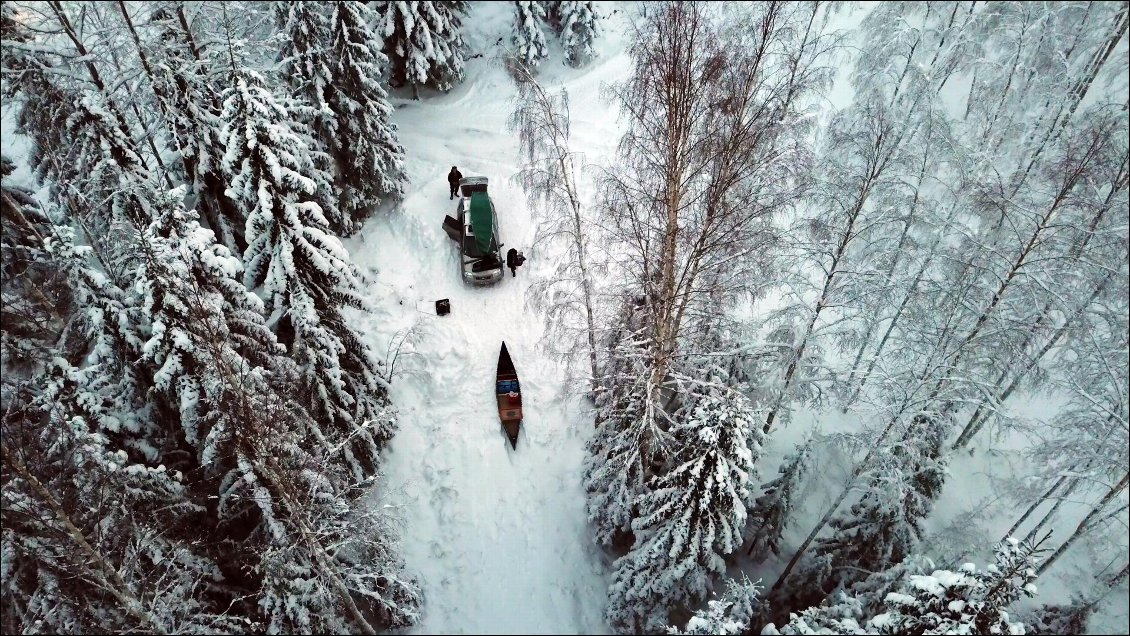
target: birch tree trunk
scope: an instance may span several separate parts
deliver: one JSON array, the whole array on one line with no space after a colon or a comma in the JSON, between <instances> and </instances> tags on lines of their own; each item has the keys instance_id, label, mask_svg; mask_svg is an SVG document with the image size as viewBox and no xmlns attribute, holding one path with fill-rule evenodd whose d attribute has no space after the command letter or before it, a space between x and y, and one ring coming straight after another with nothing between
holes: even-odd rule
<instances>
[{"instance_id":1,"label":"birch tree trunk","mask_svg":"<svg viewBox=\"0 0 1130 636\"><path fill-rule=\"evenodd\" d=\"M1069 548L1092 528L1092 524L1110 502L1126 489L1130 473L1126 473L1117 484L1113 485L1106 494L1091 510L1078 525L1070 537L1060 545L1054 553L1041 563L1037 571L1037 575L1041 575L1049 569Z\"/></svg>"}]
</instances>

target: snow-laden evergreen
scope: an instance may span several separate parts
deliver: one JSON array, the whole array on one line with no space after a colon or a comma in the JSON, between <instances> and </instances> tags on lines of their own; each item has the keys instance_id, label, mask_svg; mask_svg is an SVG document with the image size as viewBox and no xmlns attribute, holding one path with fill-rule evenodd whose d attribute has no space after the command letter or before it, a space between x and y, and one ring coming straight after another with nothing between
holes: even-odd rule
<instances>
[{"instance_id":1,"label":"snow-laden evergreen","mask_svg":"<svg viewBox=\"0 0 1130 636\"><path fill-rule=\"evenodd\" d=\"M1023 616L1025 624L1025 634L1039 636L1047 635L1068 636L1076 636L1088 633L1087 624L1095 609L1094 604L1084 599L1076 597L1071 599L1069 603L1061 605L1045 605Z\"/></svg>"},{"instance_id":2,"label":"snow-laden evergreen","mask_svg":"<svg viewBox=\"0 0 1130 636\"><path fill-rule=\"evenodd\" d=\"M163 396L164 403L177 417L186 443L195 450L204 465L213 464L217 451L215 444L226 430L240 426L223 407L225 379L218 375L225 372L245 373L255 366L270 366L272 358L283 352L266 325L263 302L242 284L243 265L223 246L217 243L213 232L200 226L193 211L183 209L183 187L164 195L160 214L139 238L143 261L136 276L141 308L150 327L150 335L142 349L142 362L151 366L155 391ZM225 365L216 365L216 358L225 359Z\"/></svg>"},{"instance_id":3,"label":"snow-laden evergreen","mask_svg":"<svg viewBox=\"0 0 1130 636\"><path fill-rule=\"evenodd\" d=\"M639 517L631 523L637 539L630 552L615 563L607 616L612 627L622 633L653 633L667 625L667 608L699 602L709 588L712 576L720 576L725 570L724 557L740 548L747 507L751 505L756 462L760 455L761 433L749 402L738 393L724 389L711 389L693 403L673 426L671 433L678 450L668 459L669 468L649 485L649 491L635 499Z\"/></svg>"},{"instance_id":4,"label":"snow-laden evergreen","mask_svg":"<svg viewBox=\"0 0 1130 636\"><path fill-rule=\"evenodd\" d=\"M654 458L667 446L668 438L666 431L652 426L649 420L638 415L645 410L643 397L647 390L647 369L643 362L643 308L629 303L624 309L620 327L608 334L609 360L604 371L605 381L609 381L612 387L599 393L596 400L599 411L596 431L588 442L583 477L585 489L589 496L586 507L596 542L608 548L624 543L630 536L632 522L635 517L634 503L650 474Z\"/></svg>"},{"instance_id":5,"label":"snow-laden evergreen","mask_svg":"<svg viewBox=\"0 0 1130 636\"><path fill-rule=\"evenodd\" d=\"M45 257L66 279L76 312L65 316L67 323L40 375L4 394L3 434L5 479L4 604L17 612L4 618L6 626L38 624L55 632L112 632L139 629L167 632L229 631L238 623L198 592L223 578L216 562L207 552L207 524L199 524L206 507L193 498L181 472L166 468L160 423L150 418L146 404L150 380L138 365L146 324L130 293L115 286L88 261L92 250L74 244L74 232L56 225L44 239ZM64 356L82 360L82 367L73 366ZM5 382L17 379L5 372ZM105 594L116 600L107 605Z\"/></svg>"},{"instance_id":6,"label":"snow-laden evergreen","mask_svg":"<svg viewBox=\"0 0 1130 636\"><path fill-rule=\"evenodd\" d=\"M302 112L315 139L328 143L338 134L335 112L328 103L328 93L333 90L333 68L326 49L330 39L329 17L324 3L301 0L293 2L276 2L276 18L284 35L278 61L278 72L294 89L294 95L304 102Z\"/></svg>"},{"instance_id":7,"label":"snow-laden evergreen","mask_svg":"<svg viewBox=\"0 0 1130 636\"><path fill-rule=\"evenodd\" d=\"M771 619L786 633L978 633L1102 631L1124 602L1127 473L1129 258L1126 3L897 2L844 9L839 3L662 3L595 12L595 2L540 2L566 62L538 68L569 91L513 137L451 139L453 132L503 129L511 87L493 53L507 49L516 5L481 3L435 2L157 3L5 1L0 9L5 151L18 165L3 167L0 333L3 523L0 539L0 632L374 633L424 620L421 631L601 631L609 564L616 563L612 628L631 631L756 632ZM521 200L505 172L557 197L556 222L516 204L498 207L504 240L530 254L530 265L492 290L464 289L437 244L436 210L451 209L434 182L451 164L491 175L496 202ZM706 378L768 424L772 457L819 430L821 452L790 456L759 499L750 477L738 510L716 478L735 450L693 423ZM479 381L505 338L522 372L527 415L517 453L507 459ZM543 350L582 344L541 329L539 318L588 330L592 384L573 383ZM383 369L372 356L388 350L411 424L379 462L395 479L370 477L391 418ZM788 562L766 605L728 578L760 569L728 536ZM467 86L393 111L381 82L448 89L467 72ZM983 537L1025 537L987 571L960 564ZM450 295L454 311L428 331L412 301ZM337 240L404 192L405 205L350 244ZM260 92L222 116L244 68L260 72ZM1017 603L1034 574L1054 589L1046 606ZM751 426L747 475L760 471L761 426ZM1040 561L1018 555L1051 529L1054 541ZM529 595L522 613L490 612L494 601ZM525 131L536 125L562 133L539 150ZM380 273L379 283L361 278L342 245ZM596 401L595 431L582 401L562 398L577 389ZM612 87L621 118L597 98L597 85ZM547 301L516 318L523 291ZM594 53L599 29L606 61L577 71ZM380 317L353 314L363 298L380 305ZM404 519L410 543L398 547L393 513ZM816 498L799 487L806 464Z\"/></svg>"},{"instance_id":8,"label":"snow-laden evergreen","mask_svg":"<svg viewBox=\"0 0 1130 636\"><path fill-rule=\"evenodd\" d=\"M395 417L386 397L386 383L371 352L359 339L341 311L348 307L364 309L363 279L339 240L331 233L323 209L307 143L293 128L287 110L264 88L259 75L243 69L233 77L234 86L225 93L224 110L225 170L230 176L230 194L248 208L245 284L253 288L260 287L272 313L276 332L300 368L313 413L320 425L309 431L329 453L344 452L357 476L374 471L378 449L395 431Z\"/></svg>"},{"instance_id":9,"label":"snow-laden evergreen","mask_svg":"<svg viewBox=\"0 0 1130 636\"><path fill-rule=\"evenodd\" d=\"M816 437L809 437L806 441L797 445L793 452L786 457L778 470L780 476L762 486L762 494L758 497L749 513L750 520L746 532L751 539L747 554L756 562L764 561L770 554L779 555L782 533L794 514L804 480L814 460L813 453Z\"/></svg>"},{"instance_id":10,"label":"snow-laden evergreen","mask_svg":"<svg viewBox=\"0 0 1130 636\"><path fill-rule=\"evenodd\" d=\"M366 624L356 613L338 611L344 596L363 598L365 606L390 625L403 626L416 621L417 588L391 548L394 534L379 515L358 511L358 498L372 486L369 480L356 481L356 469L326 450L322 439L304 434L318 429L293 390L300 379L292 362L279 357L281 349L264 322L262 302L239 282L242 265L181 207L179 188L164 197L164 211L140 239L146 257L137 278L153 336L143 346L144 361L153 366L154 390L163 397L166 412L179 416L183 438L198 454L206 483L218 488L216 507L218 525L229 532L250 521L260 526L254 550L223 556L227 568L253 569L261 578L261 607L268 632L348 632Z\"/></svg>"},{"instance_id":11,"label":"snow-laden evergreen","mask_svg":"<svg viewBox=\"0 0 1130 636\"><path fill-rule=\"evenodd\" d=\"M726 583L726 589L719 599L708 601L706 609L697 611L688 621L685 627L681 629L669 627L666 633L676 635L733 635L744 634L749 628L752 619L758 609L759 593L759 585L744 577L740 580L728 579Z\"/></svg>"},{"instance_id":12,"label":"snow-laden evergreen","mask_svg":"<svg viewBox=\"0 0 1130 636\"><path fill-rule=\"evenodd\" d=\"M1036 595L1036 548L1031 544L1010 538L996 546L996 564L980 571L971 563L963 564L957 571L939 570L927 575L911 575L901 591L888 594L886 599L887 611L871 618L868 626L890 633L951 633L990 634L1023 633L1023 625L1012 620L1008 609L1022 597L1030 597Z\"/></svg>"},{"instance_id":13,"label":"snow-laden evergreen","mask_svg":"<svg viewBox=\"0 0 1130 636\"><path fill-rule=\"evenodd\" d=\"M70 293L64 278L44 248L44 239L51 234L53 224L46 211L27 190L8 183L15 165L6 157L0 157L0 249L0 356L5 374L26 377L38 370L38 365L48 358L56 337L73 308Z\"/></svg>"},{"instance_id":14,"label":"snow-laden evergreen","mask_svg":"<svg viewBox=\"0 0 1130 636\"><path fill-rule=\"evenodd\" d=\"M566 57L565 61L572 67L582 67L595 57L594 42L601 35L600 16L591 0L556 0L545 4L552 5L545 11L554 18L549 22L557 34Z\"/></svg>"},{"instance_id":15,"label":"snow-laden evergreen","mask_svg":"<svg viewBox=\"0 0 1130 636\"><path fill-rule=\"evenodd\" d=\"M881 572L898 564L915 550L922 535L922 525L944 481L945 461L941 454L944 437L943 430L926 418L919 418L903 440L888 452L873 459L874 465L860 476L867 484L858 501L847 511L831 520L832 535L817 540L803 565L789 581L790 592L781 591L770 599L777 614L817 604L826 596L838 590L846 590L872 572Z\"/></svg>"},{"instance_id":16,"label":"snow-laden evergreen","mask_svg":"<svg viewBox=\"0 0 1130 636\"><path fill-rule=\"evenodd\" d=\"M404 186L403 163L404 149L396 139L395 126L388 121L392 110L380 81L389 62L381 51L381 40L370 25L376 17L364 2L335 2L330 8L314 2L279 3L278 18L288 36L280 53L279 72L291 85L298 100L297 111L310 128L312 143L329 155L322 168L333 174L342 221L336 232L349 234L358 229L369 213L387 197L395 199L401 195Z\"/></svg>"},{"instance_id":17,"label":"snow-laden evergreen","mask_svg":"<svg viewBox=\"0 0 1130 636\"><path fill-rule=\"evenodd\" d=\"M147 329L135 297L129 291L118 286L101 271L101 263L91 257L95 252L90 247L77 244L75 233L71 228L56 225L43 242L54 264L66 278L76 305L76 314L67 318L74 323L63 330L58 348L73 355L81 351L86 366L80 371L94 373L86 367L97 369L98 376L108 387L101 398L106 416L91 422L96 431L127 434L152 433L153 424L142 411L151 380L135 363L140 357ZM150 461L156 457L156 450L152 444L140 440L135 443Z\"/></svg>"},{"instance_id":18,"label":"snow-laden evergreen","mask_svg":"<svg viewBox=\"0 0 1130 636\"><path fill-rule=\"evenodd\" d=\"M545 10L540 2L533 0L515 0L514 5L515 14L511 32L510 41L513 48L515 60L534 73L539 64L548 57L548 50L545 36L542 30L542 24L545 19Z\"/></svg>"},{"instance_id":19,"label":"snow-laden evergreen","mask_svg":"<svg viewBox=\"0 0 1130 636\"><path fill-rule=\"evenodd\" d=\"M411 85L416 96L420 86L428 86L445 92L463 80L465 44L461 30L463 18L467 15L466 3L461 0L380 0L373 5L377 16L375 30L384 37L384 51L390 60L390 82L393 87Z\"/></svg>"},{"instance_id":20,"label":"snow-laden evergreen","mask_svg":"<svg viewBox=\"0 0 1130 636\"><path fill-rule=\"evenodd\" d=\"M381 36L370 26L376 18L366 3L350 0L333 4L330 20L330 44L329 55L333 65L332 90L328 97L329 106L337 116L337 133L326 140L336 161L338 177L337 185L341 190L341 210L358 226L380 203L401 198L407 181L404 171L405 150L396 137L396 125L390 122L392 108L380 79L385 73L390 61L381 51Z\"/></svg>"},{"instance_id":21,"label":"snow-laden evergreen","mask_svg":"<svg viewBox=\"0 0 1130 636\"><path fill-rule=\"evenodd\" d=\"M1038 561L1036 545L1010 538L996 546L996 563L981 571L973 563L965 563L956 570L935 570L929 574L909 574L897 590L886 595L882 612L867 615L856 598L839 593L830 603L792 614L788 622L764 627L763 634L908 634L1024 634L1025 626L1011 618L1009 610L1019 599L1036 595L1035 565Z\"/></svg>"},{"instance_id":22,"label":"snow-laden evergreen","mask_svg":"<svg viewBox=\"0 0 1130 636\"><path fill-rule=\"evenodd\" d=\"M142 453L125 450L107 423L120 417L109 397L115 389L105 369L97 365L79 370L57 357L37 382L41 394L21 410L4 413L5 525L3 536L5 624L34 626L40 630L61 633L145 631L167 633L199 633L238 630L240 622L197 591L217 585L224 577L214 561L203 551L207 543L200 520L206 508L187 499L186 476L149 463Z\"/></svg>"},{"instance_id":23,"label":"snow-laden evergreen","mask_svg":"<svg viewBox=\"0 0 1130 636\"><path fill-rule=\"evenodd\" d=\"M246 220L243 211L223 194L226 187L220 166L224 152L220 134L221 128L219 90L209 72L216 59L197 44L198 34L190 27L184 4L157 9L149 15L144 27L129 23L136 42L138 56L143 60L142 70L147 74L160 117L165 122L167 142L180 156L180 170L174 161L170 168L190 186L189 194L195 194L197 209L209 228L214 231L222 243L238 255L244 246L243 229Z\"/></svg>"},{"instance_id":24,"label":"snow-laden evergreen","mask_svg":"<svg viewBox=\"0 0 1130 636\"><path fill-rule=\"evenodd\" d=\"M800 612L791 614L788 621L778 626L772 623L766 624L760 633L766 635L806 635L829 634L853 635L870 633L860 625L863 615L858 600L841 592L836 594L828 601L818 606L810 607Z\"/></svg>"},{"instance_id":25,"label":"snow-laden evergreen","mask_svg":"<svg viewBox=\"0 0 1130 636\"><path fill-rule=\"evenodd\" d=\"M263 613L266 633L329 633L374 632L371 621L397 628L411 625L418 619L421 600L417 584L393 550L395 534L378 512L362 511L360 497L374 485L369 480L355 480L346 464L324 461L330 457L317 449L312 453L302 449L307 443L297 431L312 425L302 421L302 408L289 396L274 393L252 375L253 384L243 390L238 410L246 423L243 430L231 431L227 438L233 466L223 478L218 512L234 531L249 518L257 520L257 549L241 557L261 579L261 596L257 604Z\"/></svg>"}]
</instances>

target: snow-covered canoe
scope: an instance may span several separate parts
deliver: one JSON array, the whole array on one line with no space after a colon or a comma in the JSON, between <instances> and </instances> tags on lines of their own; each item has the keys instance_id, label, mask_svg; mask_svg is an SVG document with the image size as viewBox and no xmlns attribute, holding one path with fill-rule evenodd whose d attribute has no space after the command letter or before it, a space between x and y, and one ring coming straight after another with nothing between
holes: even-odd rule
<instances>
[{"instance_id":1,"label":"snow-covered canoe","mask_svg":"<svg viewBox=\"0 0 1130 636\"><path fill-rule=\"evenodd\" d=\"M516 449L520 424L522 419L522 405L519 380L514 366L504 341L501 347L497 368L496 387L496 395L500 420L512 447Z\"/></svg>"}]
</instances>

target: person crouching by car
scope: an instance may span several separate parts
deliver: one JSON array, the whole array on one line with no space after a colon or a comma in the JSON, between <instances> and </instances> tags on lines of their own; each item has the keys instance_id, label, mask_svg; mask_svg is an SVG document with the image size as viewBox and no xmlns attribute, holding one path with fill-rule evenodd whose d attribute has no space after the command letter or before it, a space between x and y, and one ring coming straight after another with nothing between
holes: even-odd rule
<instances>
[{"instance_id":1,"label":"person crouching by car","mask_svg":"<svg viewBox=\"0 0 1130 636\"><path fill-rule=\"evenodd\" d=\"M450 196L449 200L452 200L458 191L459 183L463 176L456 166L452 166L451 170L448 175L448 179L450 188Z\"/></svg>"},{"instance_id":2,"label":"person crouching by car","mask_svg":"<svg viewBox=\"0 0 1130 636\"><path fill-rule=\"evenodd\" d=\"M516 269L522 265L526 259L525 256L514 248L512 248L507 252L506 259L506 264L512 273L512 277L516 277Z\"/></svg>"}]
</instances>

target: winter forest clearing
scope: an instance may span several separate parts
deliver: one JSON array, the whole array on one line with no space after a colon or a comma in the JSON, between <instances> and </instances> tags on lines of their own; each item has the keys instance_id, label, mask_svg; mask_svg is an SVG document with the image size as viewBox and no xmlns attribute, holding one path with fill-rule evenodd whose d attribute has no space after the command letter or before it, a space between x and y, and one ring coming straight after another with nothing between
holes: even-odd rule
<instances>
[{"instance_id":1,"label":"winter forest clearing","mask_svg":"<svg viewBox=\"0 0 1130 636\"><path fill-rule=\"evenodd\" d=\"M0 625L4 633L1037 633L1127 633L1130 265L1127 2L384 2L89 2L52 0L2 3L3 111ZM449 239L443 217L458 217L446 178L453 165L466 177L488 177L500 254L515 247L528 262L487 286L464 283L468 248ZM504 341L520 381L521 428L514 448L501 428L495 370Z\"/></svg>"}]
</instances>

